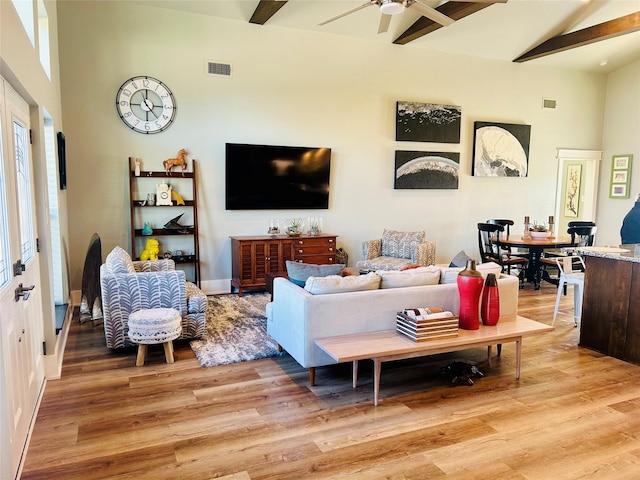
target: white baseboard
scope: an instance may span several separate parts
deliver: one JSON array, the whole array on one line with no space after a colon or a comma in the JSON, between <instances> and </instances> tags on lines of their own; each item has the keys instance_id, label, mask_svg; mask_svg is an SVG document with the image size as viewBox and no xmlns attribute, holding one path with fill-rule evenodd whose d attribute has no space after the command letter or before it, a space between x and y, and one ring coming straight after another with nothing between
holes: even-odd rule
<instances>
[{"instance_id":1,"label":"white baseboard","mask_svg":"<svg viewBox=\"0 0 640 480\"><path fill-rule=\"evenodd\" d=\"M62 329L57 336L53 352L44 356L45 378L48 379L59 379L61 375L62 363L71 322L73 317L74 303L68 305Z\"/></svg>"}]
</instances>

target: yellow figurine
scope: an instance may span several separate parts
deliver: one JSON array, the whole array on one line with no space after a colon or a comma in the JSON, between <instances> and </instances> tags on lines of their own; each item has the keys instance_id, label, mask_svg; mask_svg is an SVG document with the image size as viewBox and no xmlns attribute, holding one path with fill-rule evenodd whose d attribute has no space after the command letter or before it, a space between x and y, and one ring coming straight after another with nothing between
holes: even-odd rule
<instances>
[{"instance_id":1,"label":"yellow figurine","mask_svg":"<svg viewBox=\"0 0 640 480\"><path fill-rule=\"evenodd\" d=\"M141 261L152 260L158 260L159 250L160 252L159 244L158 240L151 238L147 240L145 250L141 254L140 259Z\"/></svg>"}]
</instances>

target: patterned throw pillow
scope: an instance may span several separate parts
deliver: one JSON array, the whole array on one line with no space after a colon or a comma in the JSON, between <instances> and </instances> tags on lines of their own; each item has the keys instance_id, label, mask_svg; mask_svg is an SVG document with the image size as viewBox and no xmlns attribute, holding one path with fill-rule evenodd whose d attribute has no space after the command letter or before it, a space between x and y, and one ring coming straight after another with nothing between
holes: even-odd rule
<instances>
[{"instance_id":1,"label":"patterned throw pillow","mask_svg":"<svg viewBox=\"0 0 640 480\"><path fill-rule=\"evenodd\" d=\"M345 264L330 264L324 265L301 263L287 260L286 263L287 273L289 280L299 286L304 287L306 281L310 276L319 277L324 277L330 275L340 275L346 266Z\"/></svg>"},{"instance_id":2,"label":"patterned throw pillow","mask_svg":"<svg viewBox=\"0 0 640 480\"><path fill-rule=\"evenodd\" d=\"M382 256L411 259L416 263L418 255L418 245L423 242L425 238L425 231L407 232L389 230L385 229L383 233L381 249Z\"/></svg>"},{"instance_id":3,"label":"patterned throw pillow","mask_svg":"<svg viewBox=\"0 0 640 480\"><path fill-rule=\"evenodd\" d=\"M111 274L130 273L135 273L135 268L130 256L125 250L118 246L116 246L107 256L105 262L108 270Z\"/></svg>"}]
</instances>

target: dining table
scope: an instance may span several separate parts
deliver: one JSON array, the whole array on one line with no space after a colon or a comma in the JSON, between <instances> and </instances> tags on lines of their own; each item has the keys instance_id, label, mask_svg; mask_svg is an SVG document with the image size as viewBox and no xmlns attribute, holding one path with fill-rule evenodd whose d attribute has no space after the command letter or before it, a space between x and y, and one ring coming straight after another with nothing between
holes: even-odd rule
<instances>
[{"instance_id":1,"label":"dining table","mask_svg":"<svg viewBox=\"0 0 640 480\"><path fill-rule=\"evenodd\" d=\"M572 247L577 246L577 242L569 235L557 236L550 236L542 238L539 237L535 238L529 235L509 235L502 237L497 238L497 245L504 247L519 248L528 250L528 263L525 273L525 277L528 282L533 283L536 290L540 288L542 276L541 265L540 260L545 250Z\"/></svg>"}]
</instances>

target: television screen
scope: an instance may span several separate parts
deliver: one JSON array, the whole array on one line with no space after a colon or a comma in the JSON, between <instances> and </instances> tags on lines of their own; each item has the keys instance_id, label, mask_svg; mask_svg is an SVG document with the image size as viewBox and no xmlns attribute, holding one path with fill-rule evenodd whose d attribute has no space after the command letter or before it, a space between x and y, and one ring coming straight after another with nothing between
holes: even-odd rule
<instances>
[{"instance_id":1,"label":"television screen","mask_svg":"<svg viewBox=\"0 0 640 480\"><path fill-rule=\"evenodd\" d=\"M327 148L257 145L226 143L225 197L227 210L284 209L328 209L331 149Z\"/></svg>"}]
</instances>

